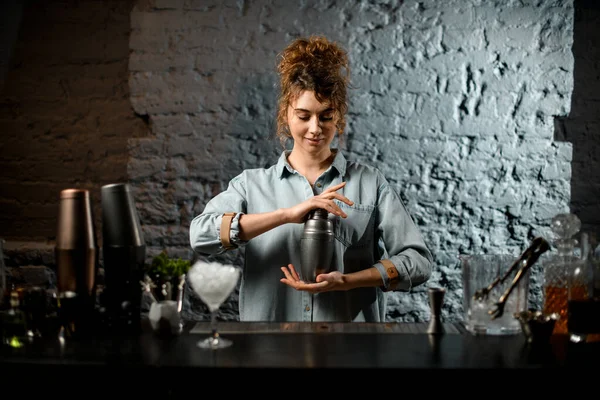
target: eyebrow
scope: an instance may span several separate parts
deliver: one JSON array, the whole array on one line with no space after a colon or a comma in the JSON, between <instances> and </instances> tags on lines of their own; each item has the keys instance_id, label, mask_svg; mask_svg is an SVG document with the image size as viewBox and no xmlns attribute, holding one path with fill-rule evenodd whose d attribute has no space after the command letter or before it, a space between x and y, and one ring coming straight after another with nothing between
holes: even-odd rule
<instances>
[{"instance_id":1,"label":"eyebrow","mask_svg":"<svg viewBox=\"0 0 600 400\"><path fill-rule=\"evenodd\" d=\"M294 108L294 111L297 111L310 113L311 111L306 109L300 108ZM320 114L328 112L330 112L334 111L334 108L332 107L330 107L323 110L324 111L319 112Z\"/></svg>"}]
</instances>

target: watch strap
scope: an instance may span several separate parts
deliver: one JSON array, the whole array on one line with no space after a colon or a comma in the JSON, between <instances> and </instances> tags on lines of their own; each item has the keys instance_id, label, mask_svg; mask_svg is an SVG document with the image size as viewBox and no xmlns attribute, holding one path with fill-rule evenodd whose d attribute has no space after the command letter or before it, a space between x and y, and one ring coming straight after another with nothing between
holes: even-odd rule
<instances>
[{"instance_id":1,"label":"watch strap","mask_svg":"<svg viewBox=\"0 0 600 400\"><path fill-rule=\"evenodd\" d=\"M388 259L383 259L378 261L384 266L388 279L389 283L387 288L383 287L382 288L383 291L394 291L397 286L399 282L399 275L397 270L393 263Z\"/></svg>"},{"instance_id":2,"label":"watch strap","mask_svg":"<svg viewBox=\"0 0 600 400\"><path fill-rule=\"evenodd\" d=\"M231 225L233 218L238 214L234 212L231 212L223 214L220 229L220 240L224 248L228 250L236 247L231 243L230 236Z\"/></svg>"}]
</instances>

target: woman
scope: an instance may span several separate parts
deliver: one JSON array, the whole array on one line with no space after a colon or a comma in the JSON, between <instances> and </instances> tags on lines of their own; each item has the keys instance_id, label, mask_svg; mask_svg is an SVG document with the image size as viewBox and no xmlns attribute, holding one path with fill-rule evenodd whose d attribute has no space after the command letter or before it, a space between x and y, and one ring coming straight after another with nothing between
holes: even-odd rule
<instances>
[{"instance_id":1,"label":"woman","mask_svg":"<svg viewBox=\"0 0 600 400\"><path fill-rule=\"evenodd\" d=\"M429 280L432 266L432 257L417 227L398 196L380 171L373 167L346 160L342 153L330 147L336 135L343 135L346 122L349 61L345 49L323 37L297 38L283 50L279 59L280 93L277 123L277 133L284 149L277 163L271 167L246 170L231 180L227 189L210 200L202 213L194 218L190 227L191 247L200 255L218 254L239 247L245 247L245 259L240 289L239 307L240 321L350 321L383 322L386 316L384 291L395 290L406 291ZM326 209L334 218L335 246L332 272L318 275L315 283L302 282L297 271L303 223L308 213L317 208ZM294 142L291 151L285 149L285 142L290 139Z\"/></svg>"}]
</instances>

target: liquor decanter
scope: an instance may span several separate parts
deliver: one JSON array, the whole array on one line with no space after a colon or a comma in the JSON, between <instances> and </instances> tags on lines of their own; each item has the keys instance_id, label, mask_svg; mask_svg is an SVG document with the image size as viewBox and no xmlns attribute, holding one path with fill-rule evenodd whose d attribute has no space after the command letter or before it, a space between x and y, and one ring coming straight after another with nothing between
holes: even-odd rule
<instances>
[{"instance_id":1,"label":"liquor decanter","mask_svg":"<svg viewBox=\"0 0 600 400\"><path fill-rule=\"evenodd\" d=\"M554 243L556 250L544 264L544 280L543 284L544 294L544 313L548 315L556 312L560 317L555 325L553 334L568 334L568 300L570 295L575 295L577 290L586 291L585 285L573 279L576 272L585 268L584 260L575 254L575 246L579 243L574 237L579 231L582 225L579 219L575 214L564 213L556 215L552 220L551 228L556 237Z\"/></svg>"}]
</instances>

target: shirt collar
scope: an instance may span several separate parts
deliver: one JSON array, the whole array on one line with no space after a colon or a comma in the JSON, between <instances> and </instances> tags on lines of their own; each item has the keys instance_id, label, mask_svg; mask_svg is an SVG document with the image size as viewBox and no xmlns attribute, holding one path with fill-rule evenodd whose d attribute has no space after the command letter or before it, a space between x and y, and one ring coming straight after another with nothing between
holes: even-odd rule
<instances>
[{"instance_id":1,"label":"shirt collar","mask_svg":"<svg viewBox=\"0 0 600 400\"><path fill-rule=\"evenodd\" d=\"M291 150L284 150L280 156L276 165L277 174L281 179L285 170L289 173L293 173L295 171L288 162L287 157L291 152ZM331 167L335 168L341 176L344 176L346 168L346 160L342 153L338 149L334 149L331 151L335 153L335 157L332 163Z\"/></svg>"}]
</instances>

